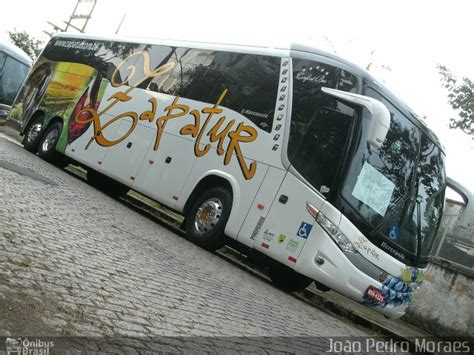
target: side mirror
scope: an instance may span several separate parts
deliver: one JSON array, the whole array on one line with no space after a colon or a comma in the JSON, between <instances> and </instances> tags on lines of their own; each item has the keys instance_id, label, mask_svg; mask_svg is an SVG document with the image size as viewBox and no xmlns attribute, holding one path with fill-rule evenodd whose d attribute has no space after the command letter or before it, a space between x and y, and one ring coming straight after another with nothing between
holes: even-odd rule
<instances>
[{"instance_id":1,"label":"side mirror","mask_svg":"<svg viewBox=\"0 0 474 355\"><path fill-rule=\"evenodd\" d=\"M385 105L380 101L370 97L325 87L320 88L326 94L335 97L344 102L363 107L367 109L371 116L371 120L368 141L369 145L377 149L381 147L385 139L390 126L391 117L389 111Z\"/></svg>"}]
</instances>

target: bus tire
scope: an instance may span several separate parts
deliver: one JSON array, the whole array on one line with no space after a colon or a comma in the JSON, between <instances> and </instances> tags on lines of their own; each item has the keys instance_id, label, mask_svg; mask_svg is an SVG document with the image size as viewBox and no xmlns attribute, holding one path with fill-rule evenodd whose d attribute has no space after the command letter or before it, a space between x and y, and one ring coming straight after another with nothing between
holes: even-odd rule
<instances>
[{"instance_id":1,"label":"bus tire","mask_svg":"<svg viewBox=\"0 0 474 355\"><path fill-rule=\"evenodd\" d=\"M312 281L311 279L303 275L298 273L292 269L282 264L274 262L269 265L269 276L275 286L280 289L289 292L301 291L310 285Z\"/></svg>"},{"instance_id":2,"label":"bus tire","mask_svg":"<svg viewBox=\"0 0 474 355\"><path fill-rule=\"evenodd\" d=\"M203 192L194 202L186 216L185 222L186 238L195 244L207 250L212 251L219 249L225 245L225 239L224 230L230 215L232 204L232 195L228 189L221 186L217 186Z\"/></svg>"},{"instance_id":3,"label":"bus tire","mask_svg":"<svg viewBox=\"0 0 474 355\"><path fill-rule=\"evenodd\" d=\"M63 160L61 154L57 153L56 146L60 137L62 129L62 123L58 121L48 127L42 136L39 144L38 151L38 156L47 161L53 163L60 165Z\"/></svg>"},{"instance_id":4,"label":"bus tire","mask_svg":"<svg viewBox=\"0 0 474 355\"><path fill-rule=\"evenodd\" d=\"M35 153L38 151L39 146L42 136L43 124L44 116L40 116L35 118L28 126L24 133L22 144L25 149L30 152Z\"/></svg>"}]
</instances>

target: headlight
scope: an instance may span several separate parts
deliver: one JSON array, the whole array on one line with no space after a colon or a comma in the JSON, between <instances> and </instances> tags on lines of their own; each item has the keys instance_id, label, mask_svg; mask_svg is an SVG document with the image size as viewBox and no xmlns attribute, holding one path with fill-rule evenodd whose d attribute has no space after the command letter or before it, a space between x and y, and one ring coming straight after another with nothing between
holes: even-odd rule
<instances>
[{"instance_id":1,"label":"headlight","mask_svg":"<svg viewBox=\"0 0 474 355\"><path fill-rule=\"evenodd\" d=\"M343 252L351 253L355 253L356 251L351 241L340 231L338 227L331 222L323 213L318 210L307 201L307 209L310 214L315 218L317 223L323 228L336 243L340 247Z\"/></svg>"}]
</instances>

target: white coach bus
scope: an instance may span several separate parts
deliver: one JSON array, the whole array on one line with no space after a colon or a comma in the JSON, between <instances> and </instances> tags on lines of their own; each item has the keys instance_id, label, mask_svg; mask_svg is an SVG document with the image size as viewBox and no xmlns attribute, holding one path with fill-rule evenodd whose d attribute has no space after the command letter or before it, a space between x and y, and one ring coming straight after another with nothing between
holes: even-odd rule
<instances>
[{"instance_id":1,"label":"white coach bus","mask_svg":"<svg viewBox=\"0 0 474 355\"><path fill-rule=\"evenodd\" d=\"M67 159L87 168L89 179L121 194L131 188L183 214L187 238L206 249L213 250L222 247L230 239L268 261L270 277L278 287L290 291L306 288L313 280L321 288L333 289L390 317L402 316L423 276L443 211L445 183L444 153L436 137L411 110L365 71L333 55L300 45L283 48L271 48L174 41L98 37L62 34L52 38L39 58L18 96L8 120L9 125L22 135L24 148L60 165Z\"/></svg>"}]
</instances>

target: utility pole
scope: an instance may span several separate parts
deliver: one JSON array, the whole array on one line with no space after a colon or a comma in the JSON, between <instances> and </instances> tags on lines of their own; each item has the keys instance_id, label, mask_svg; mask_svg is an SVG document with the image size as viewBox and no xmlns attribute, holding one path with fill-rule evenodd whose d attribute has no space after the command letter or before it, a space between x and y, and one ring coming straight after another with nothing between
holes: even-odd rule
<instances>
[{"instance_id":1,"label":"utility pole","mask_svg":"<svg viewBox=\"0 0 474 355\"><path fill-rule=\"evenodd\" d=\"M87 25L91 17L97 2L97 0L77 0L76 5L68 21L63 21L65 25L64 28L51 22L47 21L48 24L54 28L51 32L43 31L45 33L51 37L51 36L57 32L67 32L71 28L83 34Z\"/></svg>"}]
</instances>

